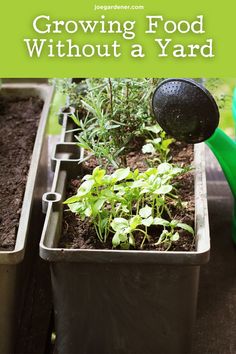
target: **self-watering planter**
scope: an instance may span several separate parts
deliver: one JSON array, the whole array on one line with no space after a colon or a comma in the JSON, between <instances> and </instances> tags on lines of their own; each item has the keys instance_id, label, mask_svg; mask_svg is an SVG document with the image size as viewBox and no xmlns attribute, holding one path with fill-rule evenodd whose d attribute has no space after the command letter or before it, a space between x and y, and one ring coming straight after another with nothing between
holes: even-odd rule
<instances>
[{"instance_id":1,"label":"self-watering planter","mask_svg":"<svg viewBox=\"0 0 236 354\"><path fill-rule=\"evenodd\" d=\"M9 83L2 86L0 94L5 96L30 97L34 96L38 97L44 102L40 118L29 170L28 175L16 239L15 248L11 251L0 251L0 334L0 353L5 354L10 354L14 352L14 345L18 328L21 318L24 299L24 294L26 289L31 259L30 252L30 243L38 241L43 221L40 208L41 200L41 196L47 187L47 153L46 128L48 115L53 92L53 88L45 83ZM28 134L32 133L29 130Z\"/></svg>"},{"instance_id":2,"label":"self-watering planter","mask_svg":"<svg viewBox=\"0 0 236 354\"><path fill-rule=\"evenodd\" d=\"M204 144L200 144L195 147L194 155L195 177L195 216L196 250L189 252L157 251L65 249L58 246L61 235L63 214L63 202L66 196L66 184L72 178L82 174L81 166L78 162L79 157L75 155L75 146L71 143L59 143L54 152L53 161L55 172L52 191L43 195L43 207L46 212L46 217L40 245L40 254L42 258L50 263L54 305L56 333L56 350L58 354L66 353L71 354L158 354L190 354L191 336L194 323L197 299L200 266L208 261L210 247L205 175Z\"/></svg>"}]
</instances>

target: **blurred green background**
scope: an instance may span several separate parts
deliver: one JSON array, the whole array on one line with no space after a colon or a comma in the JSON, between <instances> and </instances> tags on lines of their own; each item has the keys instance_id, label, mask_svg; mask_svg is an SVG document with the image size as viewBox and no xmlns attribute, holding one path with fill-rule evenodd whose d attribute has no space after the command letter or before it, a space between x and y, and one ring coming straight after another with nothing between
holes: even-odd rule
<instances>
[{"instance_id":1,"label":"blurred green background","mask_svg":"<svg viewBox=\"0 0 236 354\"><path fill-rule=\"evenodd\" d=\"M224 79L208 79L206 80L210 82L215 80L215 85L211 86L211 84L208 88L213 94L216 99L220 109L220 125L219 125L226 133L232 137L235 137L235 133L234 122L232 112L232 101L234 89L236 89L236 78L226 78ZM207 83L206 86L208 86ZM236 121L236 116L235 119Z\"/></svg>"}]
</instances>

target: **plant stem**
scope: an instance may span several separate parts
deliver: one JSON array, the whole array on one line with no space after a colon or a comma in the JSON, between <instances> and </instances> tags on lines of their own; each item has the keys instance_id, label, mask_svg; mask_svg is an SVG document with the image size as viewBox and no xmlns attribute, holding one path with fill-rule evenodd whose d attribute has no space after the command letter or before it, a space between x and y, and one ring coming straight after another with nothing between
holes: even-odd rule
<instances>
[{"instance_id":1,"label":"plant stem","mask_svg":"<svg viewBox=\"0 0 236 354\"><path fill-rule=\"evenodd\" d=\"M108 78L109 86L109 91L110 97L109 95L110 102L110 106L112 116L113 114L113 96L112 83L110 78Z\"/></svg>"}]
</instances>

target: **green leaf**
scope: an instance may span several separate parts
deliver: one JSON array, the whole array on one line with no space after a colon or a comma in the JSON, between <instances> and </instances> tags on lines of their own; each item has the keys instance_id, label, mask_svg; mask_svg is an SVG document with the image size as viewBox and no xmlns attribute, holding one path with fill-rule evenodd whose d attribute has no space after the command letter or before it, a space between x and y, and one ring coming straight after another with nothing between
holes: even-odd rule
<instances>
[{"instance_id":1,"label":"green leaf","mask_svg":"<svg viewBox=\"0 0 236 354\"><path fill-rule=\"evenodd\" d=\"M174 167L171 172L172 175L177 175L183 172L185 170L183 168L175 167Z\"/></svg>"},{"instance_id":2,"label":"green leaf","mask_svg":"<svg viewBox=\"0 0 236 354\"><path fill-rule=\"evenodd\" d=\"M130 234L129 239L129 244L134 247L135 247L135 240L132 234Z\"/></svg>"},{"instance_id":3,"label":"green leaf","mask_svg":"<svg viewBox=\"0 0 236 354\"><path fill-rule=\"evenodd\" d=\"M93 181L95 180L86 180L86 181L82 183L82 184L79 188L77 194L78 198L79 197L83 196L89 193L93 186L95 182Z\"/></svg>"},{"instance_id":4,"label":"green leaf","mask_svg":"<svg viewBox=\"0 0 236 354\"><path fill-rule=\"evenodd\" d=\"M100 228L103 233L106 229L108 224L109 217L108 219L108 217L104 217L103 215L101 222L100 220Z\"/></svg>"},{"instance_id":5,"label":"green leaf","mask_svg":"<svg viewBox=\"0 0 236 354\"><path fill-rule=\"evenodd\" d=\"M158 174L157 173L157 168L148 168L144 173L144 175L149 176Z\"/></svg>"},{"instance_id":6,"label":"green leaf","mask_svg":"<svg viewBox=\"0 0 236 354\"><path fill-rule=\"evenodd\" d=\"M167 230L163 230L161 234L157 243L156 242L157 245L162 243L165 242L168 237L169 233Z\"/></svg>"},{"instance_id":7,"label":"green leaf","mask_svg":"<svg viewBox=\"0 0 236 354\"><path fill-rule=\"evenodd\" d=\"M142 151L144 154L151 153L149 154L154 154L156 151L153 145L154 144L149 143L144 145L143 144Z\"/></svg>"},{"instance_id":8,"label":"green leaf","mask_svg":"<svg viewBox=\"0 0 236 354\"><path fill-rule=\"evenodd\" d=\"M86 217L90 217L92 214L92 210L90 206L88 207L87 207L84 213Z\"/></svg>"},{"instance_id":9,"label":"green leaf","mask_svg":"<svg viewBox=\"0 0 236 354\"><path fill-rule=\"evenodd\" d=\"M138 188L142 187L144 183L144 181L140 179L141 180L138 180L134 181L131 185L131 189Z\"/></svg>"},{"instance_id":10,"label":"green leaf","mask_svg":"<svg viewBox=\"0 0 236 354\"><path fill-rule=\"evenodd\" d=\"M154 132L152 133L157 134L162 130L160 126L158 125L155 125L151 126L146 126L144 129L147 131Z\"/></svg>"},{"instance_id":11,"label":"green leaf","mask_svg":"<svg viewBox=\"0 0 236 354\"><path fill-rule=\"evenodd\" d=\"M166 194L170 192L173 188L171 185L164 185L154 191L155 194Z\"/></svg>"},{"instance_id":12,"label":"green leaf","mask_svg":"<svg viewBox=\"0 0 236 354\"><path fill-rule=\"evenodd\" d=\"M120 231L128 227L129 227L129 223L128 220L127 220L123 218L114 218L114 219L111 224L112 229L115 231Z\"/></svg>"},{"instance_id":13,"label":"green leaf","mask_svg":"<svg viewBox=\"0 0 236 354\"><path fill-rule=\"evenodd\" d=\"M139 215L143 218L148 218L152 213L152 208L147 205L146 206L140 209L139 211Z\"/></svg>"},{"instance_id":14,"label":"green leaf","mask_svg":"<svg viewBox=\"0 0 236 354\"><path fill-rule=\"evenodd\" d=\"M118 230L114 235L112 239L112 243L114 247L115 247L119 246L121 242L127 242L128 238L126 234L122 233L121 234Z\"/></svg>"},{"instance_id":15,"label":"green leaf","mask_svg":"<svg viewBox=\"0 0 236 354\"><path fill-rule=\"evenodd\" d=\"M101 198L97 199L97 200L92 207L93 210L96 214L100 211L104 204L106 200L105 198Z\"/></svg>"},{"instance_id":16,"label":"green leaf","mask_svg":"<svg viewBox=\"0 0 236 354\"><path fill-rule=\"evenodd\" d=\"M82 200L81 199L79 196L75 195L76 196L73 196L67 199L62 203L65 204L70 204L75 203Z\"/></svg>"},{"instance_id":17,"label":"green leaf","mask_svg":"<svg viewBox=\"0 0 236 354\"><path fill-rule=\"evenodd\" d=\"M180 233L176 232L171 236L171 241L178 241L179 239L179 234Z\"/></svg>"},{"instance_id":18,"label":"green leaf","mask_svg":"<svg viewBox=\"0 0 236 354\"><path fill-rule=\"evenodd\" d=\"M157 170L159 174L164 174L170 171L172 168L171 164L167 163L163 163L159 165L157 169Z\"/></svg>"},{"instance_id":19,"label":"green leaf","mask_svg":"<svg viewBox=\"0 0 236 354\"><path fill-rule=\"evenodd\" d=\"M111 190L107 189L105 189L101 191L102 198L103 197L107 199L107 201L116 200L117 198L116 194Z\"/></svg>"},{"instance_id":20,"label":"green leaf","mask_svg":"<svg viewBox=\"0 0 236 354\"><path fill-rule=\"evenodd\" d=\"M103 177L104 177L106 171L104 169L100 169L100 167L96 167L93 171L92 175L96 182L99 183L101 182Z\"/></svg>"},{"instance_id":21,"label":"green leaf","mask_svg":"<svg viewBox=\"0 0 236 354\"><path fill-rule=\"evenodd\" d=\"M178 222L179 221L174 219L170 221L170 226L173 228L177 227Z\"/></svg>"},{"instance_id":22,"label":"green leaf","mask_svg":"<svg viewBox=\"0 0 236 354\"><path fill-rule=\"evenodd\" d=\"M78 141L77 145L82 148L87 149L85 150L91 151L91 147L86 141L81 138L83 137L77 136L76 137L76 138Z\"/></svg>"},{"instance_id":23,"label":"green leaf","mask_svg":"<svg viewBox=\"0 0 236 354\"><path fill-rule=\"evenodd\" d=\"M140 169L136 168L133 173L133 178L136 179L139 175L139 170Z\"/></svg>"},{"instance_id":24,"label":"green leaf","mask_svg":"<svg viewBox=\"0 0 236 354\"><path fill-rule=\"evenodd\" d=\"M169 226L170 222L164 219L157 217L155 217L153 221L154 226L155 225L168 226Z\"/></svg>"},{"instance_id":25,"label":"green leaf","mask_svg":"<svg viewBox=\"0 0 236 354\"><path fill-rule=\"evenodd\" d=\"M167 149L169 145L175 141L173 138L169 138L171 139L163 139L162 142L162 147L165 151Z\"/></svg>"},{"instance_id":26,"label":"green leaf","mask_svg":"<svg viewBox=\"0 0 236 354\"><path fill-rule=\"evenodd\" d=\"M142 218L142 223L143 225L148 227L152 225L154 220L152 216L147 217L149 218L143 219Z\"/></svg>"},{"instance_id":27,"label":"green leaf","mask_svg":"<svg viewBox=\"0 0 236 354\"><path fill-rule=\"evenodd\" d=\"M161 142L161 138L156 138L152 140L155 145L157 145Z\"/></svg>"},{"instance_id":28,"label":"green leaf","mask_svg":"<svg viewBox=\"0 0 236 354\"><path fill-rule=\"evenodd\" d=\"M176 226L181 228L185 230L194 235L194 231L192 227L184 223L180 223L178 222Z\"/></svg>"},{"instance_id":29,"label":"green leaf","mask_svg":"<svg viewBox=\"0 0 236 354\"><path fill-rule=\"evenodd\" d=\"M112 239L112 243L114 247L115 247L119 246L121 241L120 242L119 233L116 232L113 237Z\"/></svg>"},{"instance_id":30,"label":"green leaf","mask_svg":"<svg viewBox=\"0 0 236 354\"><path fill-rule=\"evenodd\" d=\"M76 203L69 204L69 208L71 211L71 212L75 213L80 211L81 207L83 207L83 203L79 202L74 202Z\"/></svg>"},{"instance_id":31,"label":"green leaf","mask_svg":"<svg viewBox=\"0 0 236 354\"><path fill-rule=\"evenodd\" d=\"M81 126L79 118L77 118L74 114L70 114L69 116L73 121L76 125L80 127Z\"/></svg>"},{"instance_id":32,"label":"green leaf","mask_svg":"<svg viewBox=\"0 0 236 354\"><path fill-rule=\"evenodd\" d=\"M125 168L117 169L112 175L112 177L116 179L118 181L120 181L126 178L130 173L130 168L129 167Z\"/></svg>"},{"instance_id":33,"label":"green leaf","mask_svg":"<svg viewBox=\"0 0 236 354\"><path fill-rule=\"evenodd\" d=\"M132 217L129 222L129 223L131 230L137 229L136 228L140 223L141 225L141 217L139 215L135 215L137 216Z\"/></svg>"}]
</instances>

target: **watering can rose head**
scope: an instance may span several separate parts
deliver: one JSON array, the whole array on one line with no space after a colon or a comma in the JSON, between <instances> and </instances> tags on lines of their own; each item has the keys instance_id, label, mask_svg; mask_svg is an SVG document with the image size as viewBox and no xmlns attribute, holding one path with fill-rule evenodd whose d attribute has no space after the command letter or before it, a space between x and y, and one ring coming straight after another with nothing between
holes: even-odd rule
<instances>
[{"instance_id":1,"label":"watering can rose head","mask_svg":"<svg viewBox=\"0 0 236 354\"><path fill-rule=\"evenodd\" d=\"M199 84L189 79L166 79L156 89L153 95L152 104L155 117L162 128L170 135L178 140L187 142L188 143L198 143L206 140L212 136L219 123L219 111L216 103L209 91Z\"/></svg>"}]
</instances>

